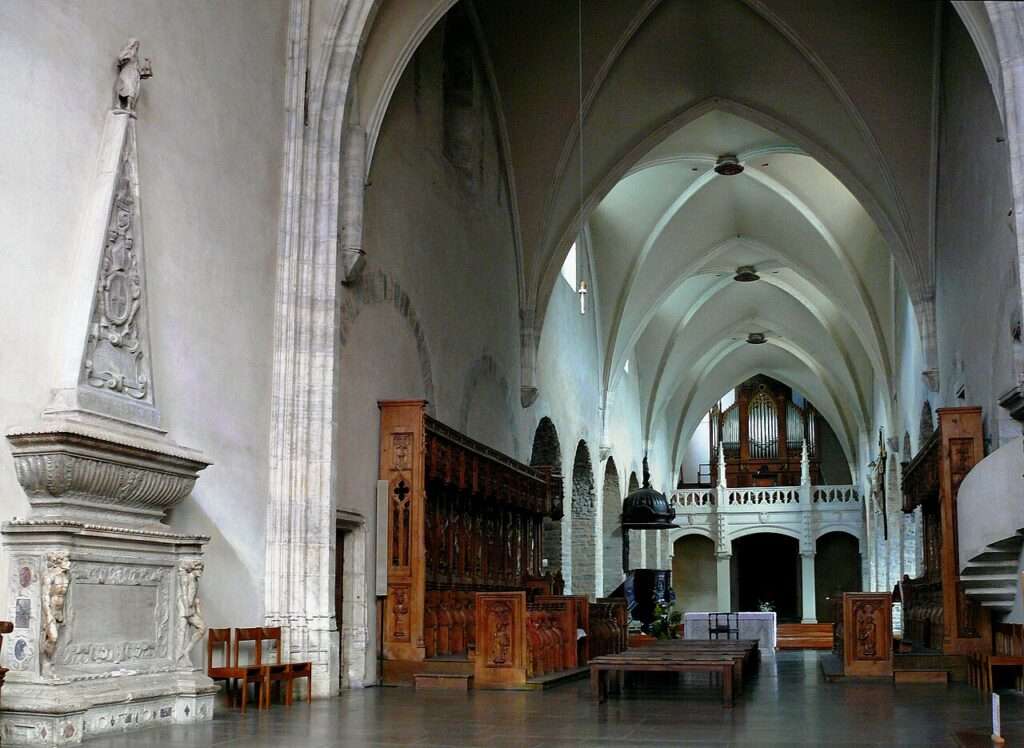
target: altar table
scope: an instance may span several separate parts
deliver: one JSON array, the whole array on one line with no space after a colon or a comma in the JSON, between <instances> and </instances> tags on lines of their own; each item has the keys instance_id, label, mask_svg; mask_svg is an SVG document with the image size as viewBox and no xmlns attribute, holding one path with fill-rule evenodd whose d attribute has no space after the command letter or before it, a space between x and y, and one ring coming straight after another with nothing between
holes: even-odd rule
<instances>
[{"instance_id":1,"label":"altar table","mask_svg":"<svg viewBox=\"0 0 1024 748\"><path fill-rule=\"evenodd\" d=\"M774 656L776 648L776 612L751 612L738 612L739 622L739 640L757 639L762 654L768 656ZM708 640L708 612L689 612L684 614L684 639Z\"/></svg>"}]
</instances>

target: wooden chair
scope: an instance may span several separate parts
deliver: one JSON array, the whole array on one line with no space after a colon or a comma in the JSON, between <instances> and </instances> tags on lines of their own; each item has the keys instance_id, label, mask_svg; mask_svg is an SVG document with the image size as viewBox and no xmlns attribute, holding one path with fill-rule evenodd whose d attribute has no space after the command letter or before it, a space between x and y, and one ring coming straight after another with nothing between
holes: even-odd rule
<instances>
[{"instance_id":1,"label":"wooden chair","mask_svg":"<svg viewBox=\"0 0 1024 748\"><path fill-rule=\"evenodd\" d=\"M299 680L303 678L307 679L307 703L311 704L312 696L312 662L300 662L287 664L289 677L287 683L286 700L286 704L290 706L293 702L293 685L295 680Z\"/></svg>"},{"instance_id":2,"label":"wooden chair","mask_svg":"<svg viewBox=\"0 0 1024 748\"><path fill-rule=\"evenodd\" d=\"M250 684L255 684L257 688L257 708L262 708L265 699L269 705L269 697L264 695L267 690L262 659L263 628L258 627L236 628L233 652L234 665L240 673L239 678L242 682L241 699L241 711L245 712ZM240 664L240 647L241 643L253 643L252 660L244 665Z\"/></svg>"},{"instance_id":3,"label":"wooden chair","mask_svg":"<svg viewBox=\"0 0 1024 748\"><path fill-rule=\"evenodd\" d=\"M230 628L210 628L207 633L207 675L214 681L226 681L226 691L230 702L232 702L234 681L242 677L238 668L232 665L231 632ZM223 665L214 666L214 657L218 649L222 650L221 655Z\"/></svg>"},{"instance_id":4,"label":"wooden chair","mask_svg":"<svg viewBox=\"0 0 1024 748\"><path fill-rule=\"evenodd\" d=\"M276 660L274 664L263 666L268 669L266 675L265 704L269 708L270 700L270 684L282 681L285 685L285 705L290 706L293 702L293 686L295 681L305 678L307 682L307 703L311 703L312 685L312 661L302 662L282 663L282 636L280 627L264 627L263 632L263 641L270 641L275 642Z\"/></svg>"},{"instance_id":5,"label":"wooden chair","mask_svg":"<svg viewBox=\"0 0 1024 748\"><path fill-rule=\"evenodd\" d=\"M739 640L739 621L737 613L724 612L708 613L708 638L716 640L721 638Z\"/></svg>"},{"instance_id":6,"label":"wooden chair","mask_svg":"<svg viewBox=\"0 0 1024 748\"><path fill-rule=\"evenodd\" d=\"M261 708L270 708L271 687L276 683L279 690L281 690L281 683L285 686L285 696L286 704L290 704L291 678L290 665L282 663L282 635L280 627L262 627L259 648L262 657L264 641L273 643L274 663L262 663L263 686L261 690Z\"/></svg>"}]
</instances>

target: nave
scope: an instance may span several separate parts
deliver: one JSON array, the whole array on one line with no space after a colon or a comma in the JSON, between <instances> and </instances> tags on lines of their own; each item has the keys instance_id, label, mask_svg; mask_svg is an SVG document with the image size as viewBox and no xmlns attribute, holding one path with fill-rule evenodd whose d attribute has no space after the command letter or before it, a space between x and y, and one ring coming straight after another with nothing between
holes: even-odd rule
<instances>
[{"instance_id":1,"label":"nave","mask_svg":"<svg viewBox=\"0 0 1024 748\"><path fill-rule=\"evenodd\" d=\"M634 746L641 748L672 745L717 746L989 746L985 697L962 682L940 689L925 685L894 687L890 681L826 684L814 651L794 651L763 659L760 669L732 710L722 710L715 689L708 689L705 675L686 675L677 687L659 683L639 686L599 707L593 704L586 680L542 692L506 692L477 690L464 693L422 691L406 688L377 688L347 691L338 699L267 712L216 709L213 722L164 728L91 743L98 748L131 748L211 745L240 748L402 746L448 746L494 748L572 746ZM1024 697L1003 693L1003 734L1010 746L1024 742Z\"/></svg>"}]
</instances>

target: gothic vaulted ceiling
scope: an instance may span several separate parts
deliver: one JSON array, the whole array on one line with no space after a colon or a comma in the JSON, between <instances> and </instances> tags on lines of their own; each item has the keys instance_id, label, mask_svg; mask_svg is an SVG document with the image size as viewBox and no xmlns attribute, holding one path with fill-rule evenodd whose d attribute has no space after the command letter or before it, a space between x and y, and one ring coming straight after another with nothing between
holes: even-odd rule
<instances>
[{"instance_id":1,"label":"gothic vaulted ceiling","mask_svg":"<svg viewBox=\"0 0 1024 748\"><path fill-rule=\"evenodd\" d=\"M892 325L895 288L906 288L920 324L926 323L932 294L930 247L935 5L922 3L774 0L585 0L581 4L546 0L463 0L478 40L508 171L518 245L524 341L541 334L545 309L567 251L581 231L589 240L606 392L613 392L626 359L634 357L641 382L645 435L664 427L678 456L701 416L724 391L757 371L767 373L803 392L827 417L852 461L876 404L892 386ZM388 98L415 45L452 5L451 0L385 0L368 43L357 92L371 153ZM719 176L712 167L722 154L735 154L745 170L737 176ZM731 277L739 265L755 265L761 281L737 283ZM749 332L764 332L768 343L755 346L743 342Z\"/></svg>"}]
</instances>

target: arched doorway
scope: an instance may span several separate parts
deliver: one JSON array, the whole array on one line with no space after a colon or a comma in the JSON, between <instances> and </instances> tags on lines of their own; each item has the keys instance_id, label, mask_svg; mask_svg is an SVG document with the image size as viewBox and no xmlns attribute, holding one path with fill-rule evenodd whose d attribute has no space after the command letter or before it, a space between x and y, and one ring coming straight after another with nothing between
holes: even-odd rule
<instances>
[{"instance_id":1,"label":"arched doorway","mask_svg":"<svg viewBox=\"0 0 1024 748\"><path fill-rule=\"evenodd\" d=\"M676 597L676 609L685 612L717 611L717 573L714 543L711 539L700 535L692 534L678 538L673 545L672 572L672 582Z\"/></svg>"},{"instance_id":2,"label":"arched doorway","mask_svg":"<svg viewBox=\"0 0 1024 748\"><path fill-rule=\"evenodd\" d=\"M561 476L561 449L556 429L551 419L545 416L541 418L535 432L530 463L532 467L547 468ZM545 516L543 530L543 552L548 564L548 569L553 572L562 568L562 522Z\"/></svg>"},{"instance_id":3,"label":"arched doorway","mask_svg":"<svg viewBox=\"0 0 1024 748\"><path fill-rule=\"evenodd\" d=\"M779 622L797 622L801 621L799 601L800 569L799 543L795 538L771 532L759 532L733 540L734 569L737 610L746 611L758 611L763 603L771 604L776 612Z\"/></svg>"},{"instance_id":4,"label":"arched doorway","mask_svg":"<svg viewBox=\"0 0 1024 748\"><path fill-rule=\"evenodd\" d=\"M609 456L606 464L602 495L603 545L603 584L605 595L615 589L623 580L622 559L623 541L621 523L622 498L619 477L614 458Z\"/></svg>"},{"instance_id":5,"label":"arched doorway","mask_svg":"<svg viewBox=\"0 0 1024 748\"><path fill-rule=\"evenodd\" d=\"M596 560L595 545L596 537L595 482L589 450L585 442L581 440L578 444L573 465L571 507L572 550L571 561L571 589L574 594L594 595L596 591Z\"/></svg>"},{"instance_id":6,"label":"arched doorway","mask_svg":"<svg viewBox=\"0 0 1024 748\"><path fill-rule=\"evenodd\" d=\"M861 591L862 587L862 573L858 539L849 533L838 531L824 534L816 541L815 568L815 586L817 617L818 622L835 622L834 599L839 593Z\"/></svg>"}]
</instances>

